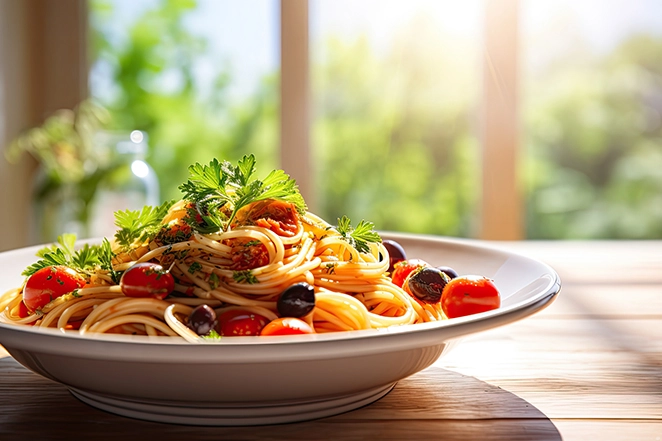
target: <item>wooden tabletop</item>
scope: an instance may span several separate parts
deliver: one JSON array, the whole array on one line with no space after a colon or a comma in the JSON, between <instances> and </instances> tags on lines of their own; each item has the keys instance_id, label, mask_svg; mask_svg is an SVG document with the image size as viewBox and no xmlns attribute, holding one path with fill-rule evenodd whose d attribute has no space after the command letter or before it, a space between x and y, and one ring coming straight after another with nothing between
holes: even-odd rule
<instances>
[{"instance_id":1,"label":"wooden tabletop","mask_svg":"<svg viewBox=\"0 0 662 441\"><path fill-rule=\"evenodd\" d=\"M257 427L197 427L151 423L113 415L91 407L75 399L65 387L40 377L22 367L4 352L0 352L0 440L88 439L92 440L143 439L176 440L246 439L313 440L321 439L532 440L662 440L662 242L628 242L510 242L493 245L541 259L556 269L564 283L558 300L542 312L516 323L467 338L431 367L398 383L394 390L377 402L355 411L311 422Z\"/></svg>"}]
</instances>

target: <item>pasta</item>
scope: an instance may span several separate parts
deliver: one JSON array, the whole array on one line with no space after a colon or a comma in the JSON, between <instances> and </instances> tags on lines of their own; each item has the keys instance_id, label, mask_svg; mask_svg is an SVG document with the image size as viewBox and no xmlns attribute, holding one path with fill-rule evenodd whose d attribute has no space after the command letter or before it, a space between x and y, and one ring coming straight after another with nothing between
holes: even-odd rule
<instances>
[{"instance_id":1,"label":"pasta","mask_svg":"<svg viewBox=\"0 0 662 441\"><path fill-rule=\"evenodd\" d=\"M134 237L127 247L127 227L121 228L112 240L92 249L101 256L104 248L112 260L104 266L100 257L89 267L75 272L84 280L76 289L54 298L38 309L26 312L25 286L14 289L0 297L0 320L9 323L75 330L82 334L111 333L178 337L193 342L201 339L188 323L194 309L207 304L220 319L225 313L241 311L266 323L282 318L278 303L283 292L293 285L306 284L314 293L314 308L300 318L315 333L359 330L440 320L445 318L440 305L421 302L393 283L389 276L389 253L380 240L367 241L353 240L341 227L335 227L287 199L280 197L258 198L231 212L238 205L225 201L219 205L208 204L202 208L185 190L185 199L156 208L142 210L156 216L151 225L138 226L153 232ZM131 296L133 287L127 282L128 274L140 264L157 264L164 269L161 281L171 277L175 284L167 295ZM228 221L224 228L209 229L211 210L218 210ZM129 211L116 215L119 227ZM153 282L162 276L142 272ZM61 243L60 249L65 256L68 247ZM57 247L50 247L51 253L56 254Z\"/></svg>"}]
</instances>

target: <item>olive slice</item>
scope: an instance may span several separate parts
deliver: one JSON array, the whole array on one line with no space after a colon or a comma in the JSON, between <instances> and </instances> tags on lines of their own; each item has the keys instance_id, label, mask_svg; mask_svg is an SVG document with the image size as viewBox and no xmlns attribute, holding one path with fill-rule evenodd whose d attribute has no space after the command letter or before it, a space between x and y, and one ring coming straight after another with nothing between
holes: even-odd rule
<instances>
[{"instance_id":1,"label":"olive slice","mask_svg":"<svg viewBox=\"0 0 662 441\"><path fill-rule=\"evenodd\" d=\"M437 268L425 267L413 273L407 278L406 283L409 292L418 299L425 303L431 304L435 304L440 302L443 290L446 285L451 279L447 274Z\"/></svg>"},{"instance_id":2,"label":"olive slice","mask_svg":"<svg viewBox=\"0 0 662 441\"><path fill-rule=\"evenodd\" d=\"M188 319L188 327L198 335L206 335L213 329L216 323L216 313L211 307L205 304L203 304L194 308L191 312Z\"/></svg>"},{"instance_id":3,"label":"olive slice","mask_svg":"<svg viewBox=\"0 0 662 441\"><path fill-rule=\"evenodd\" d=\"M307 283L302 282L290 286L282 292L277 302L277 309L281 317L293 317L297 318L305 316L312 311L315 306L315 299L314 288Z\"/></svg>"},{"instance_id":4,"label":"olive slice","mask_svg":"<svg viewBox=\"0 0 662 441\"><path fill-rule=\"evenodd\" d=\"M405 250L398 242L391 240L383 240L382 243L388 252L389 254L389 273L392 273L394 269L394 265L399 262L407 259Z\"/></svg>"}]
</instances>

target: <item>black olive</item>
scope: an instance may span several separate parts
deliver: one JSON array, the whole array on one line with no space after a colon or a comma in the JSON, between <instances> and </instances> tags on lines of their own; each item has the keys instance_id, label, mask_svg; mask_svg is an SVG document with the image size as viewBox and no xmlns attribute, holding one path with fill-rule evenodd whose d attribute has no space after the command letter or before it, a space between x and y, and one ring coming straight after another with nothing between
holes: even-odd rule
<instances>
[{"instance_id":1,"label":"black olive","mask_svg":"<svg viewBox=\"0 0 662 441\"><path fill-rule=\"evenodd\" d=\"M193 309L189 316L188 323L189 328L199 335L206 335L214 328L216 321L216 313L210 306L203 304Z\"/></svg>"},{"instance_id":2,"label":"black olive","mask_svg":"<svg viewBox=\"0 0 662 441\"><path fill-rule=\"evenodd\" d=\"M310 313L315 306L315 296L313 286L309 285L308 283L302 282L293 285L285 289L281 294L277 302L277 307L279 314L283 317L302 317Z\"/></svg>"},{"instance_id":3,"label":"black olive","mask_svg":"<svg viewBox=\"0 0 662 441\"><path fill-rule=\"evenodd\" d=\"M439 269L427 267L411 274L406 281L409 292L424 303L435 304L440 301L444 287L451 281L450 277Z\"/></svg>"},{"instance_id":4,"label":"black olive","mask_svg":"<svg viewBox=\"0 0 662 441\"><path fill-rule=\"evenodd\" d=\"M453 268L446 266L437 266L439 267L435 267L444 273L449 276L450 280L458 277L459 275Z\"/></svg>"},{"instance_id":5,"label":"black olive","mask_svg":"<svg viewBox=\"0 0 662 441\"><path fill-rule=\"evenodd\" d=\"M390 263L388 271L392 274L395 264L401 261L406 260L406 254L404 249L398 242L391 240L384 240L382 243L387 250L389 254L390 259Z\"/></svg>"}]
</instances>

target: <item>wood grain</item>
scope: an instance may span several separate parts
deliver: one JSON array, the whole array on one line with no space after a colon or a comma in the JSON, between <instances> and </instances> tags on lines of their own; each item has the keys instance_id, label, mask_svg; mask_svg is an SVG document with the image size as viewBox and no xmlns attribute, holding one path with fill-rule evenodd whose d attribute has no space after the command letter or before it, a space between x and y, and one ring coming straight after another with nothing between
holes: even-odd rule
<instances>
[{"instance_id":1,"label":"wood grain","mask_svg":"<svg viewBox=\"0 0 662 441\"><path fill-rule=\"evenodd\" d=\"M200 439L267 439L317 440L328 439L359 440L365 439L524 440L660 440L662 436L662 271L659 258L661 242L606 242L587 247L575 242L502 242L497 245L542 259L557 269L563 281L562 291L557 301L539 314L516 323L465 338L447 355L426 370L401 381L387 396L369 406L337 416L303 423L256 427L222 428L159 424L125 418L98 410L79 402L64 387L31 373L7 356L0 359L0 440L157 438L161 440Z\"/></svg>"}]
</instances>

